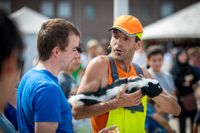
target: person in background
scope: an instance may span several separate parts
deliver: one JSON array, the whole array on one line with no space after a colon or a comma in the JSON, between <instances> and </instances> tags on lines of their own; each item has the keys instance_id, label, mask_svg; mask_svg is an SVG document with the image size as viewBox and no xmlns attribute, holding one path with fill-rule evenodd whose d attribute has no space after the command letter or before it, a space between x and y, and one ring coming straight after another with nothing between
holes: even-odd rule
<instances>
[{"instance_id":1,"label":"person in background","mask_svg":"<svg viewBox=\"0 0 200 133\"><path fill-rule=\"evenodd\" d=\"M164 57L164 53L161 47L157 46L150 46L147 50L147 56L148 64L150 68L148 69L150 73L151 73L154 78L158 80L162 88L163 88L169 93L173 95L175 95L175 86L172 75L168 72L166 71L162 71L162 68L161 70L163 63Z\"/></svg>"},{"instance_id":2,"label":"person in background","mask_svg":"<svg viewBox=\"0 0 200 133\"><path fill-rule=\"evenodd\" d=\"M85 63L81 62L81 57L83 57L83 52L81 48L78 48L79 54L80 52L79 64L78 68L74 70L71 74L76 83L77 87L79 85L82 78L84 74L85 69L83 64Z\"/></svg>"},{"instance_id":3,"label":"person in background","mask_svg":"<svg viewBox=\"0 0 200 133\"><path fill-rule=\"evenodd\" d=\"M187 52L189 57L189 63L192 67L193 66L200 68L200 47L191 47L193 48L189 48Z\"/></svg>"},{"instance_id":4,"label":"person in background","mask_svg":"<svg viewBox=\"0 0 200 133\"><path fill-rule=\"evenodd\" d=\"M181 107L181 113L178 118L179 122L179 126L180 130L181 133L185 133L186 129L186 118L189 118L191 121L191 125L193 125L194 117L196 113L197 109L196 101L194 96L194 92L192 88L192 86L198 79L192 67L188 63L188 58L187 54L185 50L179 50L176 55L176 57L174 65L173 65L171 73L173 77L175 83L176 89L176 95L178 99L179 104Z\"/></svg>"},{"instance_id":5,"label":"person in background","mask_svg":"<svg viewBox=\"0 0 200 133\"><path fill-rule=\"evenodd\" d=\"M172 95L175 95L175 87L173 79L171 75L171 74L166 71L162 71L162 67L164 58L164 53L161 47L157 46L150 46L147 50L147 55L148 65L150 68L148 69L151 74L152 74L153 78L157 79L162 88ZM154 102L149 102L147 108L147 119L152 122L150 122L145 124L149 125L149 131L152 132L153 132L158 129L161 131L159 132L173 132L172 128L170 127L168 123L169 119L169 115L165 113L161 110L159 108ZM166 125L166 126L163 125L167 124ZM151 101L153 100L148 100ZM146 122L148 122L147 120ZM158 128L155 128L156 127Z\"/></svg>"},{"instance_id":6,"label":"person in background","mask_svg":"<svg viewBox=\"0 0 200 133\"><path fill-rule=\"evenodd\" d=\"M147 114L145 126L147 133L175 133L175 132L171 127L165 117L162 115L163 111L161 111L159 107L155 104L155 102L149 99L147 107Z\"/></svg>"},{"instance_id":7,"label":"person in background","mask_svg":"<svg viewBox=\"0 0 200 133\"><path fill-rule=\"evenodd\" d=\"M16 86L18 81L19 73L23 61L22 58L22 54L24 46L22 40L18 31L16 27L10 18L2 11L0 11L0 38L0 51L1 55L0 60L0 87L1 85L0 94L0 132L5 133L15 133L16 131L14 127L11 123L4 115L4 110L6 105L11 97L13 97L13 92L16 92L15 89Z\"/></svg>"},{"instance_id":8,"label":"person in background","mask_svg":"<svg viewBox=\"0 0 200 133\"><path fill-rule=\"evenodd\" d=\"M97 48L99 47L99 43L96 39L92 39L88 41L87 44L87 53L86 54L82 54L81 57L81 63L82 63L84 68L86 68L88 64L93 58L97 56L96 54L97 52Z\"/></svg>"},{"instance_id":9,"label":"person in background","mask_svg":"<svg viewBox=\"0 0 200 133\"><path fill-rule=\"evenodd\" d=\"M60 84L64 94L67 99L72 95L75 95L77 91L78 85L78 84L72 75L72 73L73 71L78 69L80 65L80 56L81 50L82 49L78 48L79 56L75 57L67 68L59 74L58 78L59 84ZM72 120L73 126L73 132L76 133L83 133L87 132L87 133L91 132L91 128L89 119L74 120L74 119Z\"/></svg>"},{"instance_id":10,"label":"person in background","mask_svg":"<svg viewBox=\"0 0 200 133\"><path fill-rule=\"evenodd\" d=\"M192 47L194 48L189 48L187 52L188 54L189 60L189 64L193 67L194 71L198 77L199 81L200 79L200 47Z\"/></svg>"},{"instance_id":11,"label":"person in background","mask_svg":"<svg viewBox=\"0 0 200 133\"><path fill-rule=\"evenodd\" d=\"M72 73L73 71L78 69L80 65L80 54L81 52L80 48L78 48L79 56L75 57L67 68L58 75L58 81L62 89L63 93L64 93L66 98L68 99L70 95L70 92L73 90L71 89L75 89L72 91L76 92L77 86L76 80L73 78Z\"/></svg>"},{"instance_id":12,"label":"person in background","mask_svg":"<svg viewBox=\"0 0 200 133\"><path fill-rule=\"evenodd\" d=\"M90 60L97 56L96 53L98 52L96 52L99 46L100 45L98 41L94 39L92 39L88 41L87 45L87 49L88 57Z\"/></svg>"},{"instance_id":13,"label":"person in background","mask_svg":"<svg viewBox=\"0 0 200 133\"><path fill-rule=\"evenodd\" d=\"M199 133L200 131L200 80L194 84L193 87L195 93L196 103L197 101L197 106L198 110L195 116L195 117L193 125L193 133Z\"/></svg>"}]
</instances>

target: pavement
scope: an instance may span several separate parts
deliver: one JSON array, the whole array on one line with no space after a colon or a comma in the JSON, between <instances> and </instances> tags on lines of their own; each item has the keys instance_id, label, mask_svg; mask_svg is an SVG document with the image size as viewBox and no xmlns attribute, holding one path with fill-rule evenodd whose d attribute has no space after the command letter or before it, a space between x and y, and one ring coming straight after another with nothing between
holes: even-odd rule
<instances>
[{"instance_id":1,"label":"pavement","mask_svg":"<svg viewBox=\"0 0 200 133\"><path fill-rule=\"evenodd\" d=\"M169 123L171 126L176 132L176 133L180 133L178 123L178 119L176 118L171 118L169 122ZM186 133L191 133L190 130L191 132L190 127L190 123L191 125L190 119L187 119L186 124Z\"/></svg>"}]
</instances>

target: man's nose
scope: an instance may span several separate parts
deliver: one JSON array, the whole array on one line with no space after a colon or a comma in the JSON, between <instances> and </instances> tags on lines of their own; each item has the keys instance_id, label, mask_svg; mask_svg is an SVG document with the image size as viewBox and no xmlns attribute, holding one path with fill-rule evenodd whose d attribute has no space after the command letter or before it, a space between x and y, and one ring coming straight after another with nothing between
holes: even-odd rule
<instances>
[{"instance_id":1,"label":"man's nose","mask_svg":"<svg viewBox=\"0 0 200 133\"><path fill-rule=\"evenodd\" d=\"M122 40L123 39L119 38L117 39L116 40L116 45L121 45L122 44Z\"/></svg>"}]
</instances>

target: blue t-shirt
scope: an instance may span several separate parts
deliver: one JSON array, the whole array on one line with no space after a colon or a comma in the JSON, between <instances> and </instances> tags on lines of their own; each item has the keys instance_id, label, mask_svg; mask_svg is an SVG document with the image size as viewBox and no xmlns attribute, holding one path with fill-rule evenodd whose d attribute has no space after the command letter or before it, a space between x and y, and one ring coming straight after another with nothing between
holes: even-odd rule
<instances>
[{"instance_id":1,"label":"blue t-shirt","mask_svg":"<svg viewBox=\"0 0 200 133\"><path fill-rule=\"evenodd\" d=\"M33 68L24 75L18 87L17 102L18 129L20 133L29 133L34 132L34 122L58 122L58 127L56 131L57 133L61 132L66 133L72 133L72 115L70 106L65 97L58 83L58 81L56 77L52 75L49 71L45 70L37 70Z\"/></svg>"},{"instance_id":2,"label":"blue t-shirt","mask_svg":"<svg viewBox=\"0 0 200 133\"><path fill-rule=\"evenodd\" d=\"M17 119L17 112L16 108L9 103L7 103L4 113L7 119L12 123L15 128L15 130L18 130Z\"/></svg>"}]
</instances>

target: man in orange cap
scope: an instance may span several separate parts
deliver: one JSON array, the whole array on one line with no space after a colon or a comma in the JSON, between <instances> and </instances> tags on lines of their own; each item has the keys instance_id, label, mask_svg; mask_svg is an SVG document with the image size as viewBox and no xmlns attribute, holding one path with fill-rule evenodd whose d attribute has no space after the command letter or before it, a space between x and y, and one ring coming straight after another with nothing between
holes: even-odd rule
<instances>
[{"instance_id":1,"label":"man in orange cap","mask_svg":"<svg viewBox=\"0 0 200 133\"><path fill-rule=\"evenodd\" d=\"M153 78L150 74L145 68L141 68L136 64L133 65L131 62L135 51L141 47L142 43L141 39L143 30L140 21L136 17L128 15L124 15L117 18L114 23L112 28L109 29L112 31L112 35L110 43L111 47L111 52L109 56L103 56L97 57L91 61L86 69L85 74L78 89L78 94L85 92L96 92L99 88L103 88L110 84L115 80L119 78L127 78L133 76L137 76L142 73L145 78ZM125 85L118 94L116 98L108 101L89 106L73 106L73 114L75 119L79 119L87 117L92 117L91 120L92 126L95 133L104 128L112 125L116 125L120 133L145 133L145 129L144 125L146 116L147 96L151 98L159 105L161 109L166 111L166 112L177 116L180 112L180 108L175 98L169 94L164 90L156 90L156 93L148 89L148 94L144 96L140 89L130 94L125 93L127 86Z\"/></svg>"}]
</instances>

